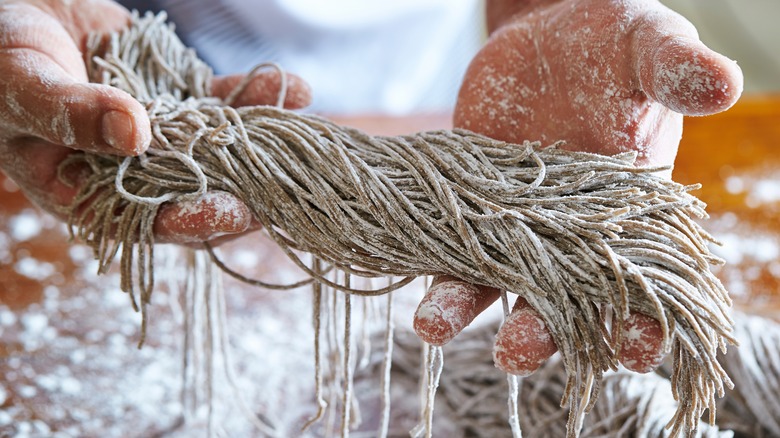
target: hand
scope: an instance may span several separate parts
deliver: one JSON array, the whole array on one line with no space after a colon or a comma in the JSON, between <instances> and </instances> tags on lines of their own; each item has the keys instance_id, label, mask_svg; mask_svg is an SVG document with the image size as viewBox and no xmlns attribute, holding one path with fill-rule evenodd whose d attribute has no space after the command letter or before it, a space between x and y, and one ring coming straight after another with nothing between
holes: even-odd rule
<instances>
[{"instance_id":1,"label":"hand","mask_svg":"<svg viewBox=\"0 0 780 438\"><path fill-rule=\"evenodd\" d=\"M57 175L58 165L69 155L79 150L129 156L141 155L151 142L150 124L145 108L129 94L109 86L89 83L83 54L89 33L115 31L127 26L130 13L116 3L106 0L50 0L0 1L0 137L0 168L20 186L27 196L45 210L62 217L78 189L64 184ZM157 240L180 243L197 242L244 231L255 226L248 208L238 199L224 192L212 192L186 205L175 204L163 206L158 214L154 228ZM276 72L258 75L238 101L239 105L275 103L281 80ZM308 87L301 79L290 75L285 107L300 108L309 104L311 98ZM240 80L240 76L216 77L211 87L216 96L225 97ZM66 176L76 181L83 180L83 169Z\"/></svg>"},{"instance_id":2,"label":"hand","mask_svg":"<svg viewBox=\"0 0 780 438\"><path fill-rule=\"evenodd\" d=\"M704 115L722 111L734 104L742 92L742 75L735 63L705 47L699 40L695 28L682 17L653 0L488 0L488 24L494 32L468 68L455 109L454 124L504 141L521 142L527 139L548 142L566 140L566 148L610 155L628 151L638 152L637 165L665 165L673 163L681 136L683 115ZM449 341L500 296L497 289L473 285L448 277L436 279L417 310L414 327L422 339L437 346ZM514 374L529 375L558 349L540 316L520 297L496 338L494 357L497 367ZM655 319L633 312L625 323L619 359L627 369L646 373L656 368L663 359L661 326Z\"/></svg>"}]
</instances>

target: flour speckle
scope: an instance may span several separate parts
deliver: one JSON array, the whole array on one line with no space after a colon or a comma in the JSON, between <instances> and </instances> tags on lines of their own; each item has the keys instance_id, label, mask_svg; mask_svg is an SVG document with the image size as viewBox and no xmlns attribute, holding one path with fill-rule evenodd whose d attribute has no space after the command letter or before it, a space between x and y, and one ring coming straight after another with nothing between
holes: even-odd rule
<instances>
[{"instance_id":1,"label":"flour speckle","mask_svg":"<svg viewBox=\"0 0 780 438\"><path fill-rule=\"evenodd\" d=\"M51 263L37 260L30 257L23 257L14 264L14 270L18 273L33 280L43 280L55 274L56 270L55 266Z\"/></svg>"},{"instance_id":2,"label":"flour speckle","mask_svg":"<svg viewBox=\"0 0 780 438\"><path fill-rule=\"evenodd\" d=\"M14 239L18 241L26 241L38 235L43 228L42 223L38 215L31 210L26 210L14 216L9 221L9 231Z\"/></svg>"},{"instance_id":3,"label":"flour speckle","mask_svg":"<svg viewBox=\"0 0 780 438\"><path fill-rule=\"evenodd\" d=\"M22 398L29 399L33 397L38 393L38 389L36 387L28 385L23 385L18 388L18 393Z\"/></svg>"},{"instance_id":4,"label":"flour speckle","mask_svg":"<svg viewBox=\"0 0 780 438\"><path fill-rule=\"evenodd\" d=\"M34 336L41 335L48 326L48 318L45 314L27 313L21 317L21 322L24 328L30 336Z\"/></svg>"},{"instance_id":5,"label":"flour speckle","mask_svg":"<svg viewBox=\"0 0 780 438\"><path fill-rule=\"evenodd\" d=\"M0 326L4 326L7 327L11 326L17 322L17 318L15 314L10 309L0 307Z\"/></svg>"}]
</instances>

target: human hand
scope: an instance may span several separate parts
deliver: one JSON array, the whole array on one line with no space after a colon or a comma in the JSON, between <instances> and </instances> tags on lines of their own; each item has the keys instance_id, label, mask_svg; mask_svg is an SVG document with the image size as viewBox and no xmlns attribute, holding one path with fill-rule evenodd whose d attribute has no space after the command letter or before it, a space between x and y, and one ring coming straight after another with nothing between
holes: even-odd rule
<instances>
[{"instance_id":1,"label":"human hand","mask_svg":"<svg viewBox=\"0 0 780 438\"><path fill-rule=\"evenodd\" d=\"M705 115L722 111L734 104L742 92L742 75L735 63L705 47L699 40L695 29L687 20L653 0L488 0L488 24L494 32L482 50L477 54L466 73L455 110L454 125L509 142L566 140L565 148L611 155L631 151L637 152L637 165L670 165L674 161L682 131L683 115ZM449 341L500 296L498 289L473 285L448 277L436 279L418 308L415 318L415 331L425 341L439 346ZM520 297L497 335L493 357L498 367L513 374L526 375L536 370L557 348L541 316ZM627 369L646 373L656 368L663 359L661 326L654 318L633 312L625 322L619 359Z\"/></svg>"},{"instance_id":2,"label":"human hand","mask_svg":"<svg viewBox=\"0 0 780 438\"><path fill-rule=\"evenodd\" d=\"M150 123L145 108L129 94L110 86L89 83L83 55L88 35L93 32L109 32L127 27L129 12L110 0L30 0L24 1L0 0L0 97L0 168L18 184L27 196L45 210L62 217L79 189L78 181L84 180L86 169L69 169L66 178L77 182L76 188L62 182L57 172L59 164L72 153L84 151L133 156L143 153L151 142ZM240 200L224 192L209 192L198 200L162 206L157 216L154 229L157 240L179 243L197 242L244 231L255 226L248 208ZM235 104L275 104L281 82L279 73L271 72L257 75ZM309 87L297 77L289 75L285 108L302 108L310 103ZM212 87L213 95L224 98L241 79L240 75L215 78Z\"/></svg>"}]
</instances>

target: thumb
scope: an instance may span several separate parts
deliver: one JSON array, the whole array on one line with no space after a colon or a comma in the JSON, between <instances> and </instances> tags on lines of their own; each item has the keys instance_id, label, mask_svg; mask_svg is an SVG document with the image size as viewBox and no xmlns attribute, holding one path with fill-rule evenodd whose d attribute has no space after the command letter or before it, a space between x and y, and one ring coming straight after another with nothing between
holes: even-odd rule
<instances>
[{"instance_id":1,"label":"thumb","mask_svg":"<svg viewBox=\"0 0 780 438\"><path fill-rule=\"evenodd\" d=\"M743 89L743 74L735 62L705 46L699 39L696 31L692 24L671 10L664 9L641 18L636 28L633 44L636 55L636 69L641 89L649 97L676 112L688 115L707 115L723 111L731 107L739 98Z\"/></svg>"},{"instance_id":2,"label":"thumb","mask_svg":"<svg viewBox=\"0 0 780 438\"><path fill-rule=\"evenodd\" d=\"M86 151L124 155L136 155L145 151L151 140L150 123L145 108L127 93L112 87L78 81L48 56L35 50L21 48L4 50L4 58L0 65L0 76L14 80L0 80L0 95L5 95L5 101L0 101L0 113L11 132L18 136L32 136L42 138L52 143Z\"/></svg>"}]
</instances>

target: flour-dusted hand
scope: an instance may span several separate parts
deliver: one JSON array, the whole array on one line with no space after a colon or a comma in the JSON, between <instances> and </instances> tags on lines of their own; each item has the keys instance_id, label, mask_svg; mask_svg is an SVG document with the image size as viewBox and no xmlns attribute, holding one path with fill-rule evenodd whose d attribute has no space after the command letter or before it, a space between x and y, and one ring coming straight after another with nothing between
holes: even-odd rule
<instances>
[{"instance_id":1,"label":"flour-dusted hand","mask_svg":"<svg viewBox=\"0 0 780 438\"><path fill-rule=\"evenodd\" d=\"M48 211L61 216L79 189L62 182L57 173L59 164L70 154L85 151L131 156L143 153L151 142L150 123L145 108L129 94L109 86L89 83L83 54L87 37L91 32L110 32L128 25L129 12L117 4L107 0L52 0L0 1L0 168L19 185L29 198ZM222 192L215 192L183 205L167 205L162 208L154 225L158 240L182 243L195 242L244 231L254 226L248 208L233 196ZM281 81L277 72L258 75L237 101L237 105L260 104L276 104ZM285 107L300 108L310 104L309 87L297 77L289 75ZM225 97L241 79L240 75L215 78L211 88L216 96ZM83 179L85 169L69 169L68 179L77 182Z\"/></svg>"},{"instance_id":2,"label":"flour-dusted hand","mask_svg":"<svg viewBox=\"0 0 780 438\"><path fill-rule=\"evenodd\" d=\"M683 115L707 115L725 110L735 103L742 91L742 74L736 63L708 49L699 41L696 30L687 20L654 0L487 0L487 15L491 38L473 60L465 77L454 114L454 125L510 142L566 140L565 148L607 154L636 151L639 165L672 165L681 138ZM438 345L448 342L500 295L495 289L468 284L452 278L437 279L419 306L414 327L423 340ZM497 366L510 373L525 375L532 373L557 349L542 318L521 297L498 333L493 355ZM647 316L633 312L625 323L619 358L627 369L648 373L663 361L661 324Z\"/></svg>"},{"instance_id":3,"label":"flour-dusted hand","mask_svg":"<svg viewBox=\"0 0 780 438\"><path fill-rule=\"evenodd\" d=\"M598 0L530 1L513 1L517 5L533 4L502 23L472 62L461 90L455 116L455 124L503 140L566 140L569 148L607 154L631 151L639 152L639 164L669 164L673 162L682 132L682 115L705 115L722 111L734 104L742 92L742 74L736 63L712 51L701 43L692 24L655 0ZM511 3L507 0L493 1L498 4Z\"/></svg>"}]
</instances>

